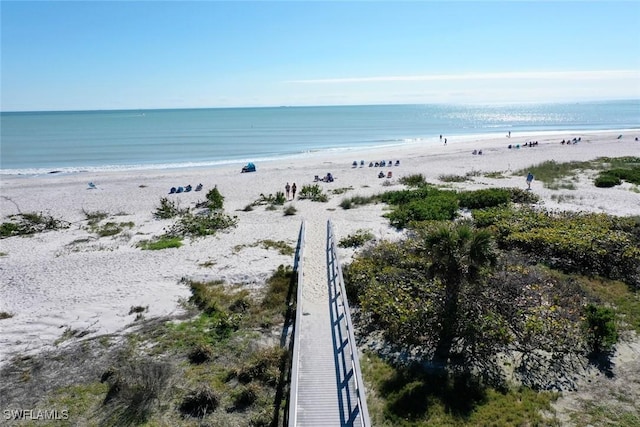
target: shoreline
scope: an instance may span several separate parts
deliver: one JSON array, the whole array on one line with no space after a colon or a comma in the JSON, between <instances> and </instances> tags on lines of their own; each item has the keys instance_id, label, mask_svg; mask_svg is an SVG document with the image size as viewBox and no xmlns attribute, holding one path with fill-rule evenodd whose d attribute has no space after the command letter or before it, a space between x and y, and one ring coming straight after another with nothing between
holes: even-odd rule
<instances>
[{"instance_id":1,"label":"shoreline","mask_svg":"<svg viewBox=\"0 0 640 427\"><path fill-rule=\"evenodd\" d=\"M430 148L443 145L438 136L414 138L387 144L379 144L356 147L331 147L295 152L285 153L264 157L240 159L231 159L203 162L194 161L174 163L162 163L119 165L87 166L68 166L45 168L26 168L0 169L0 175L3 179L24 178L43 178L51 176L62 176L79 174L104 173L128 173L139 172L200 170L239 167L249 162L258 163L267 163L281 161L310 160L316 156L347 154L367 155L378 151L397 150L401 151L417 149ZM508 138L504 132L469 134L456 134L446 135L450 144L458 144L474 142L479 143L489 142L492 149L498 141L503 140L505 148L511 141L520 141L524 138L534 138L545 139L551 137L558 137L580 135L595 135L607 133L616 134L633 134L640 135L640 128L624 128L620 129L588 130L536 130L513 133Z\"/></svg>"},{"instance_id":2,"label":"shoreline","mask_svg":"<svg viewBox=\"0 0 640 427\"><path fill-rule=\"evenodd\" d=\"M240 173L239 165L203 169L124 171L48 175L44 177L2 176L0 214L3 223L12 214L42 212L70 223L70 228L23 237L1 239L0 272L0 312L12 313L13 317L1 320L0 366L16 355L28 354L64 345L65 331L79 331L89 337L110 333L123 333L135 325L135 314L129 314L133 306L149 307L144 316L151 318L180 312L180 299L189 297L189 291L180 279L221 280L257 289L280 264L292 265L292 257L262 247L257 242L270 240L295 246L300 221L333 221L337 240L365 228L379 239L393 239L400 235L382 216L386 207L380 204L345 210L338 206L344 197L363 196L404 188L396 181L403 176L421 173L429 182L446 185L456 189L474 189L494 187L526 187L525 176L510 174L550 159L558 162L591 160L599 157L639 156L640 151L640 130L624 132L618 130L601 132L571 132L570 137L582 137L579 144L561 145L560 141L568 137L567 133L554 133L538 138L539 146L508 149L508 144L522 144L533 137L515 134L487 140L452 141L446 146L438 144L418 144L380 149L314 153L299 159L281 159L257 164L257 173ZM211 237L184 241L181 248L155 251L140 250L136 244L162 234L174 221L153 219L153 213L164 196L182 207L192 207L215 186L222 193L226 213L238 216L238 227ZM576 190L550 190L534 179L532 190L542 198L540 205L548 209L603 212L615 215L636 215L640 210L640 194L627 185L610 188L596 188L587 173L573 180ZM299 189L313 182L314 175L324 176L329 171L336 178L333 183L317 183L330 197L326 204L297 199L284 205L296 207L297 215L284 216L282 209L270 211L261 206L245 212L245 207L265 195L284 190L285 183L296 183ZM87 213L103 212L108 216L101 223L111 222L133 224L117 236L99 237L88 223ZM170 187L203 184L203 191L168 195ZM442 175L460 175L471 174L471 179L462 183L444 184L438 179ZM400 160L400 166L368 167L369 161ZM345 262L354 252L341 248L339 255ZM392 172L392 179L377 179L379 171ZM503 172L501 179L482 176L486 172ZM366 160L365 167L352 168L352 161ZM483 149L483 155L471 155L472 149ZM94 182L97 189L88 189L88 182Z\"/></svg>"}]
</instances>

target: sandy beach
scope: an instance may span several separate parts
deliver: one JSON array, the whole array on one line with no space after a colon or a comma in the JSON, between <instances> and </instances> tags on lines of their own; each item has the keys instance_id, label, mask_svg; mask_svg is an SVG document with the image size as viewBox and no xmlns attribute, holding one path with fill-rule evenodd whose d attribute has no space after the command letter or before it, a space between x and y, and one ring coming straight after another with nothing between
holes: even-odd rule
<instances>
[{"instance_id":1,"label":"sandy beach","mask_svg":"<svg viewBox=\"0 0 640 427\"><path fill-rule=\"evenodd\" d=\"M379 239L392 238L398 234L382 216L385 206L380 204L345 210L338 206L343 198L358 195L366 196L401 187L397 180L402 176L420 173L431 183L440 184L439 176L474 174L469 181L453 184L454 188L526 187L525 176L511 173L548 160L560 162L593 159L600 157L638 156L640 152L639 131L622 131L561 133L536 136L515 134L510 138L459 141L449 138L447 146L413 144L362 151L323 152L257 164L257 172L240 174L241 165L210 169L168 170L61 174L52 174L34 177L2 175L0 187L0 215L3 221L17 213L42 212L70 223L70 228L37 234L31 237L13 237L0 240L0 311L14 316L0 321L0 366L16 355L35 352L70 342L56 343L66 331L80 331L83 336L122 332L135 324L135 314L129 314L132 306L148 307L147 318L180 312L180 299L189 297L189 289L179 281L183 278L210 280L219 279L252 287L258 286L281 264L292 265L292 258L254 244L262 240L284 241L294 247L301 219L320 223L332 218L338 240L360 229L368 229ZM227 213L238 216L238 228L211 237L185 241L181 248L156 251L142 250L135 243L161 235L173 220L154 220L153 213L164 196L184 207L193 207L215 185L225 198L224 206ZM637 215L640 211L640 195L625 184L612 188L595 188L591 176L583 176L574 182L575 190L548 190L534 179L531 189L542 198L541 205L549 209L592 211L621 215ZM286 183L296 183L298 189L329 172L336 178L332 183L319 183L330 197L326 204L297 199L287 203L297 209L297 215L284 216L282 209L271 211L260 205L250 212L242 209L264 195L283 191ZM98 212L108 213L107 221L133 224L115 237L99 237L89 229L85 213ZM170 187L203 184L203 191L168 195ZM400 166L369 168L368 163L382 160L400 160ZM486 178L482 173L502 171L504 178ZM580 137L578 144L561 145L560 140ZM376 177L380 171L394 175L389 180ZM365 160L365 167L351 167L354 161ZM529 148L523 144L536 139L539 145ZM571 194L561 202L551 195ZM344 249L341 255L345 260L352 253ZM333 194L332 190L347 188L343 194ZM97 189L88 189L88 182L94 182ZM483 155L472 155L474 149L483 151ZM520 143L521 149L506 148Z\"/></svg>"}]
</instances>

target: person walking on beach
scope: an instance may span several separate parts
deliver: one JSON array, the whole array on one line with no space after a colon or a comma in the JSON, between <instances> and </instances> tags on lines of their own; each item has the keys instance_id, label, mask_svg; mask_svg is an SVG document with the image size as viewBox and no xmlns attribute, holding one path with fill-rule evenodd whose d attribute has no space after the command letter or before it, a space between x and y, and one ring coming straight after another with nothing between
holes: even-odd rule
<instances>
[{"instance_id":1,"label":"person walking on beach","mask_svg":"<svg viewBox=\"0 0 640 427\"><path fill-rule=\"evenodd\" d=\"M534 178L534 176L530 171L527 176L526 180L528 187L528 188L526 189L531 190L531 184Z\"/></svg>"},{"instance_id":2,"label":"person walking on beach","mask_svg":"<svg viewBox=\"0 0 640 427\"><path fill-rule=\"evenodd\" d=\"M445 138L444 140L444 144L446 147L447 143L447 138Z\"/></svg>"},{"instance_id":3,"label":"person walking on beach","mask_svg":"<svg viewBox=\"0 0 640 427\"><path fill-rule=\"evenodd\" d=\"M442 143L442 138L443 138L441 134L440 136L440 140Z\"/></svg>"},{"instance_id":4,"label":"person walking on beach","mask_svg":"<svg viewBox=\"0 0 640 427\"><path fill-rule=\"evenodd\" d=\"M288 201L290 197L290 190L291 188L288 182L287 181L285 188L286 192L286 197Z\"/></svg>"},{"instance_id":5,"label":"person walking on beach","mask_svg":"<svg viewBox=\"0 0 640 427\"><path fill-rule=\"evenodd\" d=\"M294 182L291 188L292 192L292 199L295 199L295 195L296 193L297 187L295 183L296 182Z\"/></svg>"}]
</instances>

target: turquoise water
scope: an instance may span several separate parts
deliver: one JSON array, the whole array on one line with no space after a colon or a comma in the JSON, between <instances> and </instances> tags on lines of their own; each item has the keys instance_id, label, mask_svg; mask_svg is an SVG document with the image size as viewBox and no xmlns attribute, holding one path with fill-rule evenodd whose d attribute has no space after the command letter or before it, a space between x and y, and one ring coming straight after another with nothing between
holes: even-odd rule
<instances>
[{"instance_id":1,"label":"turquoise water","mask_svg":"<svg viewBox=\"0 0 640 427\"><path fill-rule=\"evenodd\" d=\"M201 109L115 111L53 112L32 112L0 113L1 154L0 167L2 174L36 174L57 171L69 172L87 170L166 168L215 165L270 159L316 151L361 148L417 142L438 143L440 133L454 142L456 137L503 135L507 133L581 130L640 129L640 100L593 103L465 106L457 105L411 105Z\"/></svg>"}]
</instances>

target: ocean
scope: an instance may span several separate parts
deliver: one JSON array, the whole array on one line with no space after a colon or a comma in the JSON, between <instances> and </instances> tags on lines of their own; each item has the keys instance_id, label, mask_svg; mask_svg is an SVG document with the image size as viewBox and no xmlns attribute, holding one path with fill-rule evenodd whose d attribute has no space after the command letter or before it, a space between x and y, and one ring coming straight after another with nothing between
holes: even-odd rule
<instances>
[{"instance_id":1,"label":"ocean","mask_svg":"<svg viewBox=\"0 0 640 427\"><path fill-rule=\"evenodd\" d=\"M18 174L35 175L53 172L65 172L197 167L211 167L232 163L256 162L326 150L345 150L417 143L431 144L440 143L439 134L453 143L457 140L505 135L510 131L515 137L518 133L539 134L550 132L640 129L640 100L557 104L495 105L392 105L191 109L41 112L0 112L0 174Z\"/></svg>"}]
</instances>

